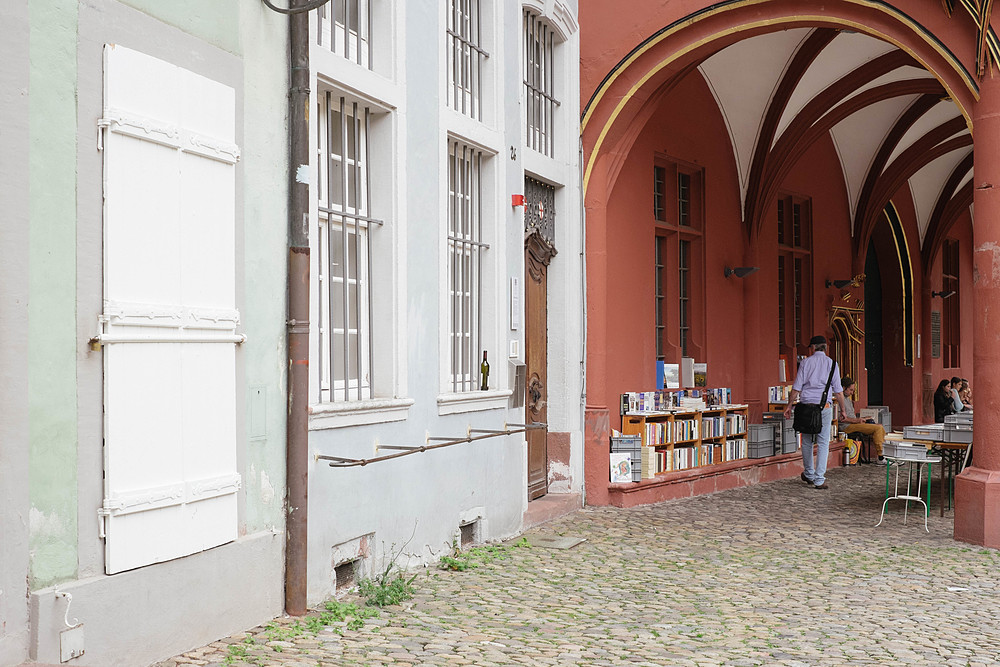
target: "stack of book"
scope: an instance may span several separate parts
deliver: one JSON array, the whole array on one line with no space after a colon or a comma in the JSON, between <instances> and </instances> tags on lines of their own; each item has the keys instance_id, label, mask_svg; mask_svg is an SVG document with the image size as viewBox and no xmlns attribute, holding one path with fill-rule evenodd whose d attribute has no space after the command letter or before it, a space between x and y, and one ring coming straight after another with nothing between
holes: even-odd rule
<instances>
[{"instance_id":1,"label":"stack of book","mask_svg":"<svg viewBox=\"0 0 1000 667\"><path fill-rule=\"evenodd\" d=\"M781 385L769 387L769 402L774 403L787 403L792 385Z\"/></svg>"}]
</instances>

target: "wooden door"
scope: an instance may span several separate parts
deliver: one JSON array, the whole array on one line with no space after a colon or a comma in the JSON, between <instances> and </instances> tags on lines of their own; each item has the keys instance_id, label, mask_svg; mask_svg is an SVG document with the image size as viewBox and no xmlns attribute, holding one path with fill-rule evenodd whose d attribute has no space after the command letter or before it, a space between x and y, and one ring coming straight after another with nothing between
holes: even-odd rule
<instances>
[{"instance_id":1,"label":"wooden door","mask_svg":"<svg viewBox=\"0 0 1000 667\"><path fill-rule=\"evenodd\" d=\"M546 375L547 351L547 267L555 252L553 247L536 232L529 235L525 243L525 278L524 282L525 318L525 349L526 371L525 421L547 423L547 379ZM528 499L532 500L547 494L547 428L527 430L528 454Z\"/></svg>"}]
</instances>

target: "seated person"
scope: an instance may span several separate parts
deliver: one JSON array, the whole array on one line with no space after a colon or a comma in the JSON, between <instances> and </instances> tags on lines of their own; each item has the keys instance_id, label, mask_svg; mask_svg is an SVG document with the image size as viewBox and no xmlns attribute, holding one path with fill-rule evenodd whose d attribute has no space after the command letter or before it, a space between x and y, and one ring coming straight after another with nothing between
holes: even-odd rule
<instances>
[{"instance_id":1,"label":"seated person","mask_svg":"<svg viewBox=\"0 0 1000 667\"><path fill-rule=\"evenodd\" d=\"M962 379L961 385L959 389L959 397L964 406L964 410L969 411L973 410L971 387L966 379Z\"/></svg>"},{"instance_id":2,"label":"seated person","mask_svg":"<svg viewBox=\"0 0 1000 667\"><path fill-rule=\"evenodd\" d=\"M962 379L956 376L951 378L950 392L952 396L954 411L955 413L960 412L964 409L964 405L959 395L959 390L961 386Z\"/></svg>"},{"instance_id":3,"label":"seated person","mask_svg":"<svg viewBox=\"0 0 1000 667\"><path fill-rule=\"evenodd\" d=\"M950 381L945 377L939 384L933 398L935 421L937 423L942 423L947 415L954 414L955 410L950 388Z\"/></svg>"},{"instance_id":4,"label":"seated person","mask_svg":"<svg viewBox=\"0 0 1000 667\"><path fill-rule=\"evenodd\" d=\"M843 389L843 394L845 407L844 414L839 417L840 430L849 434L854 433L859 433L871 436L877 455L876 465L887 465L883 455L883 445L886 434L883 425L873 423L874 420L857 418L853 402L853 397L856 390L856 382L851 377L844 377L841 381Z\"/></svg>"}]
</instances>

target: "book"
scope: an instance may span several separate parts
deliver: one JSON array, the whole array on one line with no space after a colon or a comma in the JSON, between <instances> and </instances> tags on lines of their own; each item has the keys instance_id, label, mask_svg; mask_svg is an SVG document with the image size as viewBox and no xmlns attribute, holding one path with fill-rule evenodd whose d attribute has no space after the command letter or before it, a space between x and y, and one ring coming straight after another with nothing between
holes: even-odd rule
<instances>
[{"instance_id":1,"label":"book","mask_svg":"<svg viewBox=\"0 0 1000 667\"><path fill-rule=\"evenodd\" d=\"M693 387L707 387L707 363L694 363L693 367L694 380Z\"/></svg>"},{"instance_id":2,"label":"book","mask_svg":"<svg viewBox=\"0 0 1000 667\"><path fill-rule=\"evenodd\" d=\"M681 387L688 388L694 387L694 359L689 357L682 357L680 367L680 377Z\"/></svg>"},{"instance_id":3,"label":"book","mask_svg":"<svg viewBox=\"0 0 1000 667\"><path fill-rule=\"evenodd\" d=\"M610 479L611 483L624 483L632 481L632 462L629 452L612 452L610 455Z\"/></svg>"},{"instance_id":4,"label":"book","mask_svg":"<svg viewBox=\"0 0 1000 667\"><path fill-rule=\"evenodd\" d=\"M664 364L663 386L658 388L673 389L680 389L680 366L677 364Z\"/></svg>"}]
</instances>

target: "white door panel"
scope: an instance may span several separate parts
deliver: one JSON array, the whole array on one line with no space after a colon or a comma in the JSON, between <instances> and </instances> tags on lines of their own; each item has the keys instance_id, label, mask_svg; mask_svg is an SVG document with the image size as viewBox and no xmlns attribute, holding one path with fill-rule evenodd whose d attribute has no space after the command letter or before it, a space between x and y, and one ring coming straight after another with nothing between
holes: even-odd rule
<instances>
[{"instance_id":1,"label":"white door panel","mask_svg":"<svg viewBox=\"0 0 1000 667\"><path fill-rule=\"evenodd\" d=\"M105 301L100 323L105 363L105 499L101 513L105 522L106 572L113 573L191 554L237 538L237 494L240 484L236 458L236 344L242 340L235 300L235 166L239 153L235 139L235 93L231 88L163 61L119 46L105 46L105 112L101 122L105 167Z\"/></svg>"}]
</instances>

